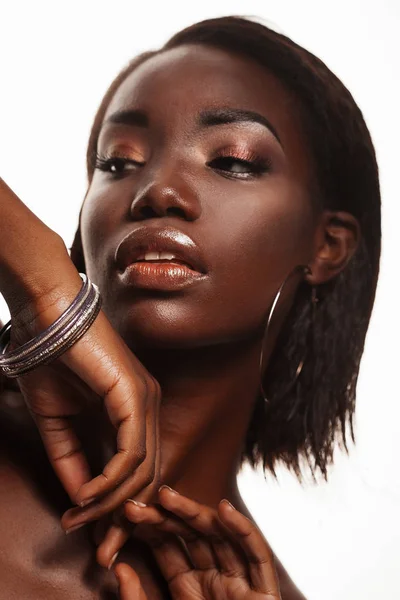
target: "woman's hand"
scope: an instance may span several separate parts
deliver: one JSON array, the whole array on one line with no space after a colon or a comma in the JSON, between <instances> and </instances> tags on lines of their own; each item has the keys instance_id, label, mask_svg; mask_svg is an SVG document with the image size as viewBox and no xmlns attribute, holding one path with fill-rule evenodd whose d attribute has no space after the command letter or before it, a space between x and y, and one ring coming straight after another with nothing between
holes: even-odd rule
<instances>
[{"instance_id":1,"label":"woman's hand","mask_svg":"<svg viewBox=\"0 0 400 600\"><path fill-rule=\"evenodd\" d=\"M73 502L82 506L70 509L63 516L62 525L65 531L96 519L113 510L129 497L150 498L158 486L159 451L158 444L158 414L161 395L159 385L129 349L113 328L101 310L99 315L86 333L60 357L48 365L40 367L18 378L19 386L40 433L50 461L58 477ZM59 265L64 281L54 289L51 296L31 301L29 306L30 318L20 312L13 320L13 335L11 341L16 347L51 324L73 300L83 283L71 261ZM96 405L103 410L109 421L116 453L105 466L102 473L93 479L76 429L77 416Z\"/></svg>"},{"instance_id":2,"label":"woman's hand","mask_svg":"<svg viewBox=\"0 0 400 600\"><path fill-rule=\"evenodd\" d=\"M42 366L18 378L18 384L39 430L52 466L72 501L82 506L90 502L90 506L70 510L63 517L63 528L68 529L98 518L124 502L127 498L137 496L149 498L158 485L158 412L161 388L114 330L102 311L88 331L60 357L47 366ZM0 177L0 222L2 226L2 238L0 246L0 290L8 305L12 319L10 350L15 349L51 325L72 303L82 286L82 281L61 238L32 213ZM104 409L114 434L114 445L117 451L104 468L102 474L92 480L87 461L76 428L77 416L96 403Z\"/></svg>"},{"instance_id":3,"label":"woman's hand","mask_svg":"<svg viewBox=\"0 0 400 600\"><path fill-rule=\"evenodd\" d=\"M217 511L187 498L164 486L160 490L160 506L141 506L129 500L125 506L125 515L135 525L134 535L143 539L149 544L168 584L173 600L281 600L278 577L275 569L273 552L257 526L224 500L220 502ZM114 569L119 581L121 600L146 599L137 575L128 565L120 563Z\"/></svg>"}]
</instances>

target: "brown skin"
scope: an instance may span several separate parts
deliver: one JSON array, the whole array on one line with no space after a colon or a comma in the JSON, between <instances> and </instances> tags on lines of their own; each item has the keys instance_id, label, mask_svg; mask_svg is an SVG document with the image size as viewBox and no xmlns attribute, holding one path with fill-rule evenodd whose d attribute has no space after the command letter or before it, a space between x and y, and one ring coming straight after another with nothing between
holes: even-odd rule
<instances>
[{"instance_id":1,"label":"brown skin","mask_svg":"<svg viewBox=\"0 0 400 600\"><path fill-rule=\"evenodd\" d=\"M348 264L359 238L359 224L349 213L314 212L308 194L313 168L295 101L276 78L249 60L219 50L198 46L185 46L152 58L134 71L120 87L108 108L106 117L118 110L139 108L148 114L150 125L147 129L122 125L106 125L100 134L99 153L120 152L143 166L129 165L120 179L97 169L85 199L81 227L88 276L99 285L106 315L125 342L162 387L160 421L161 480L188 497L215 509L222 498L228 498L237 509L251 518L239 494L236 479L239 458L259 386L258 366L265 320L277 289L296 264L308 265L313 272L306 279L315 286L335 277ZM113 575L95 568L91 525L65 538L59 527L59 517L69 505L47 463L41 444L29 421L24 430L25 410L3 405L3 427L30 442L29 452L9 454L3 461L0 518L11 526L4 528L0 568L2 587L0 598L54 598L56 588L58 598L108 598L105 589L116 589ZM156 291L138 293L119 284L114 256L119 243L135 226L145 223L152 228L166 223L190 235L201 248L207 262L207 278L195 287L163 295ZM213 107L232 107L256 111L268 118L280 136L282 146L266 128L257 123L226 124L196 131L195 120L199 111ZM139 573L146 594L153 599L169 597L154 561L137 542L130 542L119 555ZM258 177L237 177L237 163L215 158L219 150L249 161L248 152L272 162L269 170ZM284 293L265 358L271 353L276 335L293 298L296 282L292 282ZM278 560L277 567L283 600L297 600L302 597ZM99 561L106 565L120 543L116 527L98 552ZM90 421L87 432L93 441L97 426ZM42 478L35 477L35 459L41 466ZM8 391L8 400L19 403L19 395ZM342 225L332 222L333 216L341 218ZM79 522L80 511L69 524Z\"/></svg>"},{"instance_id":2,"label":"brown skin","mask_svg":"<svg viewBox=\"0 0 400 600\"><path fill-rule=\"evenodd\" d=\"M135 526L133 535L145 540L151 547L174 600L200 599L205 600L281 600L280 588L273 553L261 532L253 522L238 511L226 500L222 500L216 510L185 497L165 485L160 488L158 499L159 505L143 506L132 500L126 502L125 515ZM146 599L137 577L132 568L119 561L113 569L119 579L121 600Z\"/></svg>"}]
</instances>

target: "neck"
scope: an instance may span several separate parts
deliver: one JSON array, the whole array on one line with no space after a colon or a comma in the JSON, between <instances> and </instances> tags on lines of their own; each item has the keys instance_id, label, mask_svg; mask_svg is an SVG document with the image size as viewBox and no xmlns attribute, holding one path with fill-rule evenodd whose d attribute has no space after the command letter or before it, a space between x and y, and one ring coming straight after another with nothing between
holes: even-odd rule
<instances>
[{"instance_id":1,"label":"neck","mask_svg":"<svg viewBox=\"0 0 400 600\"><path fill-rule=\"evenodd\" d=\"M211 506L216 506L222 498L227 498L237 505L240 501L236 480L245 439L259 389L259 372L260 340L204 348L176 350L147 350L135 351L138 357L147 369L159 381L162 392L162 401L160 418L161 470L161 480L181 493Z\"/></svg>"}]
</instances>

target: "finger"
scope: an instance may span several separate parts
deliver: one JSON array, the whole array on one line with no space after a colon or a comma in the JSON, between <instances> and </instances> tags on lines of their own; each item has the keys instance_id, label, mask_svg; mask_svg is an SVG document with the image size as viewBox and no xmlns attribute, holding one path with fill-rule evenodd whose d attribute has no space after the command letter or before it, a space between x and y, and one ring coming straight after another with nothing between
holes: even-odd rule
<instances>
[{"instance_id":1,"label":"finger","mask_svg":"<svg viewBox=\"0 0 400 600\"><path fill-rule=\"evenodd\" d=\"M107 568L112 564L120 550L131 535L144 539L139 527L139 533L136 533L138 525L142 524L155 526L160 531L177 535L189 534L191 530L188 526L179 519L168 513L163 508L152 505L149 505L130 499L126 501L124 508L125 519L121 519L121 523L111 525L99 544L97 552L97 560L100 565Z\"/></svg>"},{"instance_id":2,"label":"finger","mask_svg":"<svg viewBox=\"0 0 400 600\"><path fill-rule=\"evenodd\" d=\"M150 433L147 440L148 446L146 458L133 475L125 481L116 489L98 501L92 503L82 508L75 507L67 511L63 516L61 522L62 527L66 530L70 529L97 519L112 511L125 502L128 498L140 496L147 500L154 494L154 490L158 485L158 480L155 478L158 473L158 467L157 438L157 415L149 413L148 417Z\"/></svg>"},{"instance_id":3,"label":"finger","mask_svg":"<svg viewBox=\"0 0 400 600\"><path fill-rule=\"evenodd\" d=\"M153 383L151 378L146 378L141 364L132 354L121 338L115 331L101 310L88 333L84 336L60 358L70 368L102 399L111 423L118 429L117 452L101 476L81 488L78 495L78 502L81 503L103 495L109 492L132 474L132 464L138 465L136 461L143 461L145 454L144 407L146 403L147 388ZM154 393L159 392L154 382L151 389ZM107 352L104 348L104 339L107 339Z\"/></svg>"},{"instance_id":4,"label":"finger","mask_svg":"<svg viewBox=\"0 0 400 600\"><path fill-rule=\"evenodd\" d=\"M82 508L96 499L98 499L113 491L130 476L135 469L145 460L146 455L146 451L144 443L146 438L146 431L145 420L137 409L132 401L119 410L119 419L115 420L115 415L108 414L113 425L118 429L117 436L117 452L105 466L101 474L97 476L87 483L82 485L77 494L77 502ZM138 426L140 422L140 432Z\"/></svg>"},{"instance_id":5,"label":"finger","mask_svg":"<svg viewBox=\"0 0 400 600\"><path fill-rule=\"evenodd\" d=\"M72 502L76 503L77 491L83 485L91 479L90 469L80 442L72 427L72 422L70 417L45 417L36 413L33 415L51 464L56 474L65 490L68 494Z\"/></svg>"},{"instance_id":6,"label":"finger","mask_svg":"<svg viewBox=\"0 0 400 600\"><path fill-rule=\"evenodd\" d=\"M121 600L147 600L147 597L143 589L139 578L136 572L131 567L124 563L120 563L114 567L114 571L119 583L119 595Z\"/></svg>"},{"instance_id":7,"label":"finger","mask_svg":"<svg viewBox=\"0 0 400 600\"><path fill-rule=\"evenodd\" d=\"M201 568L216 568L228 575L247 579L247 569L243 558L243 554L228 530L223 525L214 509L183 496L163 485L160 491L160 501L165 508L178 516L191 527L192 531L196 534L188 537L182 536L188 548L191 558L195 565L199 564Z\"/></svg>"},{"instance_id":8,"label":"finger","mask_svg":"<svg viewBox=\"0 0 400 600\"><path fill-rule=\"evenodd\" d=\"M146 505L135 500L128 499L125 505L125 516L130 522L137 525L142 524L151 525L163 532L181 536L190 534L193 530L181 520L161 507L156 505Z\"/></svg>"},{"instance_id":9,"label":"finger","mask_svg":"<svg viewBox=\"0 0 400 600\"><path fill-rule=\"evenodd\" d=\"M148 496L152 495L154 484L152 481L149 485L149 478L154 476L153 470L154 456L155 450L153 448L146 461L134 474L134 475L112 492L99 501L94 502L83 508L77 507L72 508L66 511L62 517L61 522L62 528L66 531L81 526L98 519L108 513L113 511L125 502L125 500L131 496L135 496L148 490ZM151 463L149 467L147 463Z\"/></svg>"},{"instance_id":10,"label":"finger","mask_svg":"<svg viewBox=\"0 0 400 600\"><path fill-rule=\"evenodd\" d=\"M113 524L109 528L97 549L96 556L97 562L104 567L110 569L114 563L117 557L119 552L129 538L133 529Z\"/></svg>"},{"instance_id":11,"label":"finger","mask_svg":"<svg viewBox=\"0 0 400 600\"><path fill-rule=\"evenodd\" d=\"M123 391L125 384L121 383L115 384L108 392L108 399L104 400L111 423L118 428L117 441L117 453L104 468L102 474L82 486L77 495L79 506L85 506L95 498L97 499L113 490L130 476L135 469L146 460L149 450L149 438L151 446L151 462L160 455L157 449L159 437L158 433L159 421L159 386L153 378L149 377L135 382L135 389ZM142 405L150 407L144 417ZM153 471L158 472L157 459ZM121 395L125 400L121 406Z\"/></svg>"},{"instance_id":12,"label":"finger","mask_svg":"<svg viewBox=\"0 0 400 600\"><path fill-rule=\"evenodd\" d=\"M99 543L96 556L98 562L102 567L110 568L115 560L122 547L133 533L136 525L135 519L128 519L123 512L122 514L118 516L118 521L109 526L103 537ZM135 501L132 500L127 500L131 503ZM146 507L146 504L140 503L141 504ZM151 510L151 506L147 507ZM116 515L115 511L112 515Z\"/></svg>"},{"instance_id":13,"label":"finger","mask_svg":"<svg viewBox=\"0 0 400 600\"><path fill-rule=\"evenodd\" d=\"M173 516L166 518L163 509L156 507L136 504L128 501L126 505L126 512L134 524L134 535L147 543L152 550L161 572L168 583L172 593L190 589L192 593L196 591L199 598L201 591L195 571L185 546L176 533L182 533L186 534L191 531L188 526ZM102 565L107 566L110 556L112 562L117 558L111 555L116 548L113 538L117 539L116 545L120 545L118 527L113 526L106 537L105 545L110 542L108 549L104 548L105 558L98 560ZM125 536L128 530L125 528ZM161 532L160 528L166 528Z\"/></svg>"},{"instance_id":14,"label":"finger","mask_svg":"<svg viewBox=\"0 0 400 600\"><path fill-rule=\"evenodd\" d=\"M175 587L179 588L182 584L182 579L186 580L186 585L192 588L196 586L195 574L191 562L183 545L179 538L175 536L161 533L157 536L149 530L148 536L144 533L144 537L151 548L160 570L172 593Z\"/></svg>"},{"instance_id":15,"label":"finger","mask_svg":"<svg viewBox=\"0 0 400 600\"><path fill-rule=\"evenodd\" d=\"M273 553L258 527L246 517L234 508L226 499L219 503L218 512L219 516L224 525L230 530L232 534L238 541L245 555L248 562L252 588L258 592L268 594L274 598L280 599L279 581L275 567L275 562Z\"/></svg>"},{"instance_id":16,"label":"finger","mask_svg":"<svg viewBox=\"0 0 400 600\"><path fill-rule=\"evenodd\" d=\"M144 524L139 524L135 530L135 534L140 531L138 537L146 542L150 547L157 562L161 572L164 578L173 592L173 586L180 586L184 577L189 586L190 582L193 588L196 584L195 579L195 572L185 547L179 537L173 534L165 533L150 525Z\"/></svg>"},{"instance_id":17,"label":"finger","mask_svg":"<svg viewBox=\"0 0 400 600\"><path fill-rule=\"evenodd\" d=\"M74 431L75 421L75 415L79 412L73 394L65 395L65 389L69 389L69 382L64 380L65 374L61 368L57 373L59 379L50 378L46 372L46 366L35 371L25 374L18 379L19 386L29 410L37 426L52 467L72 501L76 502L76 495L80 487L91 479L91 473L79 439ZM62 405L62 411L58 410L58 405Z\"/></svg>"},{"instance_id":18,"label":"finger","mask_svg":"<svg viewBox=\"0 0 400 600\"><path fill-rule=\"evenodd\" d=\"M156 530L161 533L177 536L183 539L189 553L191 563L198 570L216 569L215 558L206 539L199 535L200 534L179 518L170 513L161 507L153 506L142 506L136 502L128 500L125 505L125 514L129 520L137 525L134 535L143 539L148 543L152 543L148 536L148 532ZM160 561L164 558L162 554L158 554ZM164 546L162 546L160 551L164 551ZM153 529L148 529L150 525Z\"/></svg>"},{"instance_id":19,"label":"finger","mask_svg":"<svg viewBox=\"0 0 400 600\"><path fill-rule=\"evenodd\" d=\"M105 538L108 531L113 524L111 520L111 515L107 515L95 523L93 529L93 541L97 548L99 547Z\"/></svg>"},{"instance_id":20,"label":"finger","mask_svg":"<svg viewBox=\"0 0 400 600\"><path fill-rule=\"evenodd\" d=\"M137 530L136 526L142 523L149 525L158 526L159 530L177 535L187 533L190 528L179 519L174 522L173 518L169 518L164 515L168 512L161 508L157 508L152 505L145 505L145 511L141 510L134 504L132 500L127 500L125 507L126 523L122 524L114 524L110 526L105 534L100 541L97 551L97 562L103 567L109 568L118 553L129 538L133 535L148 542L148 539L141 535L140 528Z\"/></svg>"}]
</instances>

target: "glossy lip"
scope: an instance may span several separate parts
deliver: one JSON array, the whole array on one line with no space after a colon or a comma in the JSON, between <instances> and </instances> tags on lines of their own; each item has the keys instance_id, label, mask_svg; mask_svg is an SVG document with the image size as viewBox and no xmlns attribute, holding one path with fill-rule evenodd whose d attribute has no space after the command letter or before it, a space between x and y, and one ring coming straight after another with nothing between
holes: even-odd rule
<instances>
[{"instance_id":1,"label":"glossy lip","mask_svg":"<svg viewBox=\"0 0 400 600\"><path fill-rule=\"evenodd\" d=\"M183 271L185 267L177 263L169 262L161 262L156 263L144 262L137 263L137 258L147 252L169 252L174 254L178 260L186 264L194 275L203 274L207 273L207 268L204 259L200 250L194 241L188 235L177 229L170 227L156 227L149 225L141 225L132 231L121 241L116 250L115 255L115 261L120 272L124 272L129 266L135 263L145 266L160 266L172 268L181 266Z\"/></svg>"},{"instance_id":2,"label":"glossy lip","mask_svg":"<svg viewBox=\"0 0 400 600\"><path fill-rule=\"evenodd\" d=\"M150 262L141 261L129 264L119 276L122 283L138 288L153 290L168 291L180 290L200 282L207 278L207 275L191 269L187 266L182 264L172 262Z\"/></svg>"}]
</instances>

